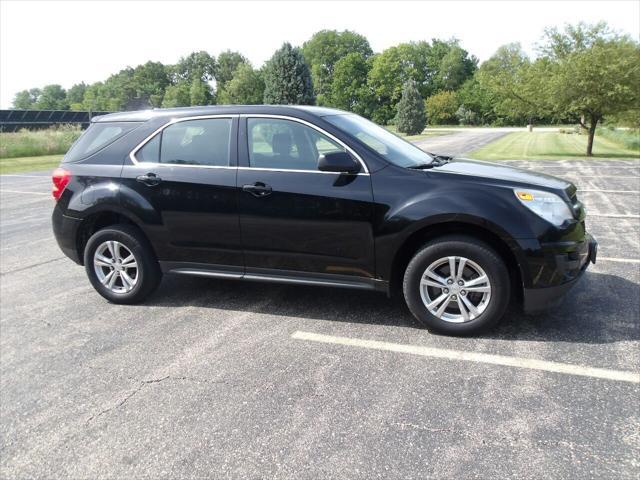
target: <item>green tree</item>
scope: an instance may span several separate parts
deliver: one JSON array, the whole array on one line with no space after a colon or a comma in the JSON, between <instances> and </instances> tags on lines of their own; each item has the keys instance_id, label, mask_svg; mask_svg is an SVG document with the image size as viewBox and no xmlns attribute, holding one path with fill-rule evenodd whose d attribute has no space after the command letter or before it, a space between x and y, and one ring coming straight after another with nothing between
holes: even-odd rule
<instances>
[{"instance_id":1,"label":"green tree","mask_svg":"<svg viewBox=\"0 0 640 480\"><path fill-rule=\"evenodd\" d=\"M41 90L37 88L33 88L29 90L24 90L17 93L13 101L13 108L18 109L33 109L36 102L41 94Z\"/></svg>"},{"instance_id":2,"label":"green tree","mask_svg":"<svg viewBox=\"0 0 640 480\"><path fill-rule=\"evenodd\" d=\"M132 84L134 85L136 97L140 103L152 107L161 107L165 89L169 86L170 82L169 76L166 68L162 63L150 61L135 68L133 72Z\"/></svg>"},{"instance_id":3,"label":"green tree","mask_svg":"<svg viewBox=\"0 0 640 480\"><path fill-rule=\"evenodd\" d=\"M429 119L430 125L454 124L457 120L456 114L459 108L459 103L455 92L447 91L441 91L428 98L425 102L426 113Z\"/></svg>"},{"instance_id":4,"label":"green tree","mask_svg":"<svg viewBox=\"0 0 640 480\"><path fill-rule=\"evenodd\" d=\"M544 73L532 85L545 92L549 104L553 112L560 115L567 114L572 115L588 132L586 155L591 156L593 152L593 142L598 124L606 116L614 116L640 107L640 45L630 38L612 31L603 23L588 25L581 23L575 26L567 26L563 32L553 29L546 30L544 39L540 49L543 56L540 62L545 68Z\"/></svg>"},{"instance_id":5,"label":"green tree","mask_svg":"<svg viewBox=\"0 0 640 480\"><path fill-rule=\"evenodd\" d=\"M289 43L284 43L281 48L277 50L265 66L264 75L265 84L264 103L269 104L299 104L308 105L313 104L315 99L309 69L300 50L292 47Z\"/></svg>"},{"instance_id":6,"label":"green tree","mask_svg":"<svg viewBox=\"0 0 640 480\"><path fill-rule=\"evenodd\" d=\"M219 102L223 104L261 104L263 101L265 87L261 72L253 69L249 63L243 63L238 66L233 76L224 86L219 92Z\"/></svg>"},{"instance_id":7,"label":"green tree","mask_svg":"<svg viewBox=\"0 0 640 480\"><path fill-rule=\"evenodd\" d=\"M387 124L396 116L396 106L400 100L405 83L409 80L413 80L421 96L426 97L431 92L430 76L427 61L430 45L426 42L418 42L416 43L406 43L386 49L380 54L373 57L372 67L369 73L368 82L376 96L377 107L373 115L374 121L381 124Z\"/></svg>"},{"instance_id":8,"label":"green tree","mask_svg":"<svg viewBox=\"0 0 640 480\"><path fill-rule=\"evenodd\" d=\"M492 91L481 85L475 77L467 80L456 93L460 104L460 109L458 117L462 124L488 124L494 121L496 117L494 109L495 100Z\"/></svg>"},{"instance_id":9,"label":"green tree","mask_svg":"<svg viewBox=\"0 0 640 480\"><path fill-rule=\"evenodd\" d=\"M440 61L437 76L437 86L445 90L455 91L468 79L472 77L477 68L477 59L474 57L469 57L468 52L454 43Z\"/></svg>"},{"instance_id":10,"label":"green tree","mask_svg":"<svg viewBox=\"0 0 640 480\"><path fill-rule=\"evenodd\" d=\"M87 86L84 82L78 84L74 84L71 88L67 90L66 95L66 101L69 106L70 110L82 110L82 104Z\"/></svg>"},{"instance_id":11,"label":"green tree","mask_svg":"<svg viewBox=\"0 0 640 480\"><path fill-rule=\"evenodd\" d=\"M182 107L191 105L191 86L189 82L185 81L179 81L181 82L168 86L165 91L162 104L162 108Z\"/></svg>"},{"instance_id":12,"label":"green tree","mask_svg":"<svg viewBox=\"0 0 640 480\"><path fill-rule=\"evenodd\" d=\"M332 105L332 83L336 63L350 53L358 53L367 58L373 53L366 37L351 31L322 30L316 33L307 41L303 44L302 53L311 70L314 89L317 96L317 104L322 105Z\"/></svg>"},{"instance_id":13,"label":"green tree","mask_svg":"<svg viewBox=\"0 0 640 480\"><path fill-rule=\"evenodd\" d=\"M197 78L207 83L211 81L215 78L217 71L217 65L215 57L210 55L205 50L192 53L185 57L181 57L177 64L172 68L173 78L173 82L176 83L181 80L191 81Z\"/></svg>"},{"instance_id":14,"label":"green tree","mask_svg":"<svg viewBox=\"0 0 640 480\"><path fill-rule=\"evenodd\" d=\"M445 40L433 39L429 48L425 52L427 71L427 82L428 90L423 92L423 95L430 96L441 90L456 90L468 79L472 77L477 68L477 59L460 46L457 39Z\"/></svg>"},{"instance_id":15,"label":"green tree","mask_svg":"<svg viewBox=\"0 0 640 480\"><path fill-rule=\"evenodd\" d=\"M191 83L189 93L191 106L198 106L207 105L212 103L210 88L206 83L196 77Z\"/></svg>"},{"instance_id":16,"label":"green tree","mask_svg":"<svg viewBox=\"0 0 640 480\"><path fill-rule=\"evenodd\" d=\"M499 48L493 56L481 65L476 76L481 88L490 91L495 102L494 108L497 115L508 118L512 123L532 122L534 118L539 118L546 115L548 110L544 97L541 93L539 83L543 76L541 63L532 64L518 43L512 43Z\"/></svg>"},{"instance_id":17,"label":"green tree","mask_svg":"<svg viewBox=\"0 0 640 480\"><path fill-rule=\"evenodd\" d=\"M371 60L367 58L361 53L353 52L347 55L336 62L333 75L331 95L332 101L332 105L341 109L351 111L363 116L370 118L375 108L375 94L367 82L367 78L371 67Z\"/></svg>"},{"instance_id":18,"label":"green tree","mask_svg":"<svg viewBox=\"0 0 640 480\"><path fill-rule=\"evenodd\" d=\"M66 92L58 83L44 86L41 93L34 105L34 109L51 110L65 110L69 108L66 100Z\"/></svg>"},{"instance_id":19,"label":"green tree","mask_svg":"<svg viewBox=\"0 0 640 480\"><path fill-rule=\"evenodd\" d=\"M401 98L397 106L396 127L399 132L412 135L421 133L425 128L427 120L424 102L416 86L415 81L410 80L405 83Z\"/></svg>"},{"instance_id":20,"label":"green tree","mask_svg":"<svg viewBox=\"0 0 640 480\"><path fill-rule=\"evenodd\" d=\"M245 65L249 63L247 59L238 52L227 50L219 55L217 60L216 83L217 89L222 90L227 82L231 81L237 68L241 65Z\"/></svg>"}]
</instances>

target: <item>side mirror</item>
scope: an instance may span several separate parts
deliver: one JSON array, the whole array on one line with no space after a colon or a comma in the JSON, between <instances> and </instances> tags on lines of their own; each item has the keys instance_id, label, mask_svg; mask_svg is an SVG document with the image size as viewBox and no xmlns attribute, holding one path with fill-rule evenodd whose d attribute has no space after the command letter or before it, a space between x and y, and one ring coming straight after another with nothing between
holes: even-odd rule
<instances>
[{"instance_id":1,"label":"side mirror","mask_svg":"<svg viewBox=\"0 0 640 480\"><path fill-rule=\"evenodd\" d=\"M328 172L351 173L357 173L360 169L360 165L349 153L341 151L318 155L318 170Z\"/></svg>"}]
</instances>

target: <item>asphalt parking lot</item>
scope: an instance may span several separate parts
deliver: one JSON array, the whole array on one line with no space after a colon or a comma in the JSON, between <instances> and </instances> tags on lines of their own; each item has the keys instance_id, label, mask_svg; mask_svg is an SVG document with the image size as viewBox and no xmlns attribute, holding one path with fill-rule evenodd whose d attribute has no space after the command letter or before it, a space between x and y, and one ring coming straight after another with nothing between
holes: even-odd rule
<instances>
[{"instance_id":1,"label":"asphalt parking lot","mask_svg":"<svg viewBox=\"0 0 640 480\"><path fill-rule=\"evenodd\" d=\"M497 331L480 338L460 339L433 335L417 326L403 303L375 293L167 276L156 293L144 306L108 305L90 286L83 271L58 251L50 227L50 177L31 174L0 177L0 476L4 478L483 478L638 478L640 464L640 161L601 160L510 163L573 179L588 210L588 229L600 241L599 261L559 307L544 315L526 316L511 310Z\"/></svg>"}]
</instances>

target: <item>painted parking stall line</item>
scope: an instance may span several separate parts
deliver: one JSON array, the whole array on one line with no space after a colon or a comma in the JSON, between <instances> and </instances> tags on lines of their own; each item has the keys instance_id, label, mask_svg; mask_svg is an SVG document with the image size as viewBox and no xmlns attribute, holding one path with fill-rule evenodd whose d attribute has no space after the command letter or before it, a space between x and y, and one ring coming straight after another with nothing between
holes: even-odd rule
<instances>
[{"instance_id":1,"label":"painted parking stall line","mask_svg":"<svg viewBox=\"0 0 640 480\"><path fill-rule=\"evenodd\" d=\"M640 191L636 190L611 190L589 189L578 189L578 193L598 193L621 194L629 194L640 195Z\"/></svg>"},{"instance_id":2,"label":"painted parking stall line","mask_svg":"<svg viewBox=\"0 0 640 480\"><path fill-rule=\"evenodd\" d=\"M51 196L51 193L38 192L28 191L15 190L5 189L0 189L0 193L24 194L37 195L42 195Z\"/></svg>"},{"instance_id":3,"label":"painted parking stall line","mask_svg":"<svg viewBox=\"0 0 640 480\"><path fill-rule=\"evenodd\" d=\"M296 331L291 335L291 339L383 351L409 354L455 361L461 361L536 370L562 374L633 383L640 383L640 372L605 369L550 361L466 351L462 351L422 346L336 336L300 331Z\"/></svg>"},{"instance_id":4,"label":"painted parking stall line","mask_svg":"<svg viewBox=\"0 0 640 480\"><path fill-rule=\"evenodd\" d=\"M606 257L598 256L596 261L607 261L621 263L640 264L640 259L625 258L611 257Z\"/></svg>"},{"instance_id":5,"label":"painted parking stall line","mask_svg":"<svg viewBox=\"0 0 640 480\"><path fill-rule=\"evenodd\" d=\"M586 217L594 217L615 218L637 219L640 219L640 215L630 214L612 214L594 213L588 212Z\"/></svg>"}]
</instances>

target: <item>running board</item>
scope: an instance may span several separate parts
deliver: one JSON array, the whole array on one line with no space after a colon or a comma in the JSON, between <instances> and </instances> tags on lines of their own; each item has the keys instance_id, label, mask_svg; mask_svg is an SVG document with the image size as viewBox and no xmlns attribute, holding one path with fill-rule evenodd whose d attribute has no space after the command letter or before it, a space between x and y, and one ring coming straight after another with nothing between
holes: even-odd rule
<instances>
[{"instance_id":1,"label":"running board","mask_svg":"<svg viewBox=\"0 0 640 480\"><path fill-rule=\"evenodd\" d=\"M241 272L198 267L179 267L172 262L161 262L162 270L167 273L225 279L229 279L288 284L335 287L379 291L387 291L388 283L384 281L360 277L353 278L343 275L333 275L329 274L315 275L304 272L300 274L289 271L285 273Z\"/></svg>"}]
</instances>

